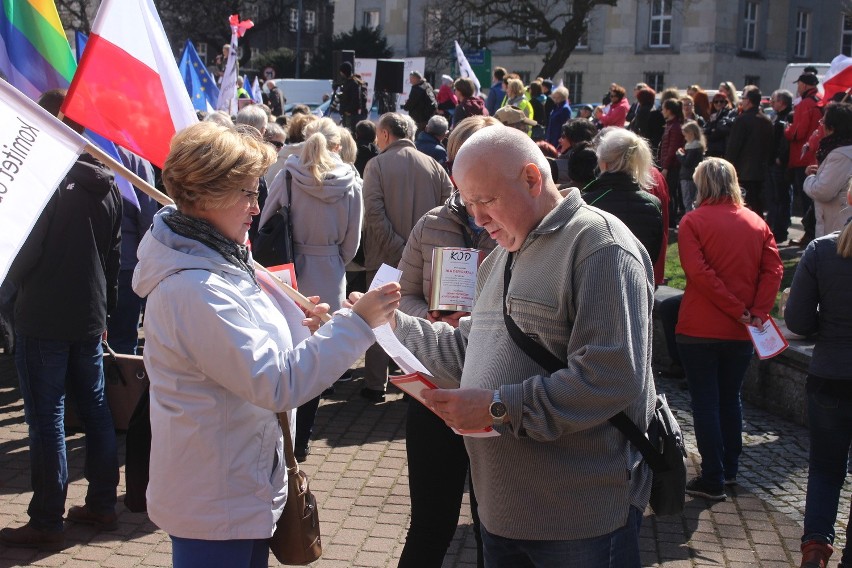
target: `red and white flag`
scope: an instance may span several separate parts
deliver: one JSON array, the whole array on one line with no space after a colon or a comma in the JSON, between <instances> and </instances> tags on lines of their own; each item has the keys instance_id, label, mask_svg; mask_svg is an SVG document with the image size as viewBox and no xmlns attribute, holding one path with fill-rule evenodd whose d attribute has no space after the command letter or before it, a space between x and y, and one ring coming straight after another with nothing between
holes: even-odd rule
<instances>
[{"instance_id":1,"label":"red and white flag","mask_svg":"<svg viewBox=\"0 0 852 568\"><path fill-rule=\"evenodd\" d=\"M157 12L151 0L104 0L99 8L88 43L70 87L62 111L65 115L104 137L162 167L168 154L170 141L175 133L197 122L197 118Z\"/></svg>"},{"instance_id":2,"label":"red and white flag","mask_svg":"<svg viewBox=\"0 0 852 568\"><path fill-rule=\"evenodd\" d=\"M852 88L852 57L848 57L843 55L839 55L833 59L827 72L823 77L824 101L830 101L832 96L839 92L844 92Z\"/></svg>"}]
</instances>

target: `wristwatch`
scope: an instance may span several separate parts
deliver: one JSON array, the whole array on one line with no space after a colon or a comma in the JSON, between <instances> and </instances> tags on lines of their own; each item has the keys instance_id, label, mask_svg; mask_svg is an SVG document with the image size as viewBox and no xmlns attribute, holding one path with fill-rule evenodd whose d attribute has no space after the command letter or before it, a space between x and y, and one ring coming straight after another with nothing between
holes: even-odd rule
<instances>
[{"instance_id":1,"label":"wristwatch","mask_svg":"<svg viewBox=\"0 0 852 568\"><path fill-rule=\"evenodd\" d=\"M507 407L501 400L499 390L495 390L492 401L489 407L489 412L492 418L494 425L498 425L503 424L507 411Z\"/></svg>"}]
</instances>

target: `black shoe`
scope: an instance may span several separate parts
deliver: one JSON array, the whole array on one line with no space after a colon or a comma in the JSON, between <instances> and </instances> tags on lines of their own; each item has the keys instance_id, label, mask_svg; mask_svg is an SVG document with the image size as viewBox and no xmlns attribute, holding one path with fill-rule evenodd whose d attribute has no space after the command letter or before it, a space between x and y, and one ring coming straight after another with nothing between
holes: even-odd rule
<instances>
[{"instance_id":1,"label":"black shoe","mask_svg":"<svg viewBox=\"0 0 852 568\"><path fill-rule=\"evenodd\" d=\"M717 487L706 482L700 477L696 477L689 481L686 486L686 494L696 497L700 497L714 501L722 501L726 500L726 496L723 486Z\"/></svg>"},{"instance_id":2,"label":"black shoe","mask_svg":"<svg viewBox=\"0 0 852 568\"><path fill-rule=\"evenodd\" d=\"M343 373L339 379L338 378L337 382L346 382L351 381L353 377L352 374L351 370L347 370L347 371Z\"/></svg>"},{"instance_id":3,"label":"black shoe","mask_svg":"<svg viewBox=\"0 0 852 568\"><path fill-rule=\"evenodd\" d=\"M311 452L309 443L304 445L297 445L294 449L294 456L298 462L304 462L308 456Z\"/></svg>"},{"instance_id":4,"label":"black shoe","mask_svg":"<svg viewBox=\"0 0 852 568\"><path fill-rule=\"evenodd\" d=\"M335 389L334 385L331 386L324 390L321 394L321 398L325 399L335 394Z\"/></svg>"},{"instance_id":5,"label":"black shoe","mask_svg":"<svg viewBox=\"0 0 852 568\"><path fill-rule=\"evenodd\" d=\"M364 387L360 392L360 396L361 396L371 402L376 403L381 403L385 402L385 391L379 391Z\"/></svg>"}]
</instances>

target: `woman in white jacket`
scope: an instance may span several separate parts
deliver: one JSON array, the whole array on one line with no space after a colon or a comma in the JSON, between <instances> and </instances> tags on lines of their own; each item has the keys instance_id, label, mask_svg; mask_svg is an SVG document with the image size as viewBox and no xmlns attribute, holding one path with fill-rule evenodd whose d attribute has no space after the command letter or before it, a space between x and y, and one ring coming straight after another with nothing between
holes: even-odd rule
<instances>
[{"instance_id":1,"label":"woman in white jacket","mask_svg":"<svg viewBox=\"0 0 852 568\"><path fill-rule=\"evenodd\" d=\"M818 165L810 165L805 172L809 174L804 183L804 191L814 202L814 211L816 219L815 237L820 237L842 229L850 215L846 201L846 191L852 175L852 103L831 103L826 107L823 119L825 134L821 141L817 154Z\"/></svg>"},{"instance_id":2,"label":"woman in white jacket","mask_svg":"<svg viewBox=\"0 0 852 568\"><path fill-rule=\"evenodd\" d=\"M258 179L275 158L274 150L253 130L200 122L175 135L163 173L164 184L177 205L161 209L138 249L139 262L132 281L136 293L147 298L145 362L150 378L152 445L147 501L149 518L172 537L174 567L265 567L268 563L268 542L287 497L287 474L283 456L283 438L275 413L291 410L320 394L375 341L371 328L386 322L399 302L398 285L388 285L336 315L311 337L302 325L312 322L261 273L255 273L251 256L244 244L252 217L259 213L257 198Z\"/></svg>"}]
</instances>

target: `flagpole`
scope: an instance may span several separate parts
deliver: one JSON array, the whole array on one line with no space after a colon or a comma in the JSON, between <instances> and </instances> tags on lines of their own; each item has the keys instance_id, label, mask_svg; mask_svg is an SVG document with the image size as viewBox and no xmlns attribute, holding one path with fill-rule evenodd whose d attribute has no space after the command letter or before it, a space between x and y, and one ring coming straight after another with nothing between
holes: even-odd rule
<instances>
[{"instance_id":1,"label":"flagpole","mask_svg":"<svg viewBox=\"0 0 852 568\"><path fill-rule=\"evenodd\" d=\"M152 186L122 164L93 144L88 143L84 150L102 162L115 172L128 180L134 186L163 205L171 205L175 202L168 196ZM316 305L263 266L255 261L253 266L271 276L282 291L302 308L309 311L313 310ZM321 321L326 322L332 319L327 313L319 316Z\"/></svg>"}]
</instances>

